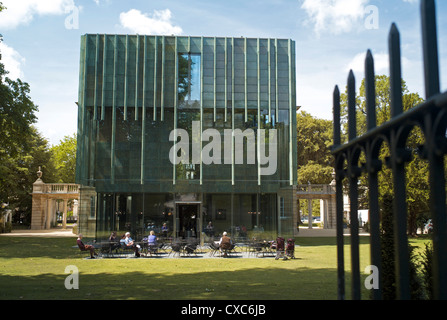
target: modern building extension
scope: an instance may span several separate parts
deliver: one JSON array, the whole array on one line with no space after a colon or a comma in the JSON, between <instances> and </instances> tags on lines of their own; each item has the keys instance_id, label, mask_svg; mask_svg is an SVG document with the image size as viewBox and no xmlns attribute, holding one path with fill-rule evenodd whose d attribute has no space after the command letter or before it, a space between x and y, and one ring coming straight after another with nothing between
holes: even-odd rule
<instances>
[{"instance_id":1,"label":"modern building extension","mask_svg":"<svg viewBox=\"0 0 447 320\"><path fill-rule=\"evenodd\" d=\"M261 237L292 236L297 228L296 205L296 156L295 41L285 39L87 34L81 37L81 49L78 108L78 137L76 183L80 184L79 228L82 233L101 239L106 238L111 231L122 233L129 230L137 238L147 235L151 229L160 232L164 223L171 237L206 237L213 234L206 229L210 222L214 227L214 235L226 231L233 237Z\"/></svg>"}]
</instances>

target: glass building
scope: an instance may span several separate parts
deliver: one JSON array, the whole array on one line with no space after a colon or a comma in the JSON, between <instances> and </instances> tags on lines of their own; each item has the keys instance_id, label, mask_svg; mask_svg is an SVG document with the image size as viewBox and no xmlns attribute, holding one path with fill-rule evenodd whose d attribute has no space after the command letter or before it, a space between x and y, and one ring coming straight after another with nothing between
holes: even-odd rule
<instances>
[{"instance_id":1,"label":"glass building","mask_svg":"<svg viewBox=\"0 0 447 320\"><path fill-rule=\"evenodd\" d=\"M106 239L112 230L121 234L128 230L137 238L145 236L152 230L159 232L165 222L171 237L198 237L203 240L210 236L206 227L211 221L216 236L223 231L229 232L233 238L244 237L273 238L279 235L292 236L296 229L296 156L295 42L288 39L87 34L81 37L81 50L79 87L76 183L80 184L80 232L98 239Z\"/></svg>"}]
</instances>

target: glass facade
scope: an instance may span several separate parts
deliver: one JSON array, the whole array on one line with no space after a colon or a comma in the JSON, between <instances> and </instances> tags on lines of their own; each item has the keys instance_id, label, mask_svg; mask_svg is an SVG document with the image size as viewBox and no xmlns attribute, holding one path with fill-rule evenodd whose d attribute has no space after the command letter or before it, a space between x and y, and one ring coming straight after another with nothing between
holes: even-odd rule
<instances>
[{"instance_id":1,"label":"glass facade","mask_svg":"<svg viewBox=\"0 0 447 320\"><path fill-rule=\"evenodd\" d=\"M214 225L216 234L226 231L237 237L261 237L292 236L296 227L296 203L295 199L296 163L295 41L285 39L119 35L87 35L81 37L81 50L78 113L78 140L76 182L94 191L96 197L83 213L90 221L81 232L93 235L97 238L106 238L111 231L122 233L129 230L138 237L147 235L150 230L160 231L165 222L172 237L208 237L205 226L211 221Z\"/></svg>"}]
</instances>

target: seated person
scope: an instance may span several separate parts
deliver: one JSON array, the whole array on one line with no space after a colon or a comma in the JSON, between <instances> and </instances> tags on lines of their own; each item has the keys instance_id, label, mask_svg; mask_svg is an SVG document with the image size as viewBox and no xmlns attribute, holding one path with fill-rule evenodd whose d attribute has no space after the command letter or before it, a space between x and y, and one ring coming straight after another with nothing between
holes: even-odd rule
<instances>
[{"instance_id":1,"label":"seated person","mask_svg":"<svg viewBox=\"0 0 447 320\"><path fill-rule=\"evenodd\" d=\"M161 230L163 237L167 238L168 234L168 228L166 223L163 223Z\"/></svg>"},{"instance_id":2,"label":"seated person","mask_svg":"<svg viewBox=\"0 0 447 320\"><path fill-rule=\"evenodd\" d=\"M119 244L116 237L116 232L112 232L108 240L110 245L110 250L113 250L119 247Z\"/></svg>"},{"instance_id":3,"label":"seated person","mask_svg":"<svg viewBox=\"0 0 447 320\"><path fill-rule=\"evenodd\" d=\"M90 251L90 255L92 259L96 258L93 256L97 255L95 251L95 248L91 245L85 245L82 241L82 239L83 235L81 234L78 235L77 244L78 246L81 251Z\"/></svg>"},{"instance_id":4,"label":"seated person","mask_svg":"<svg viewBox=\"0 0 447 320\"><path fill-rule=\"evenodd\" d=\"M155 236L155 232L153 230L149 232L151 233L150 234L148 238L148 244L151 245L157 245L157 240L159 239Z\"/></svg>"},{"instance_id":5,"label":"seated person","mask_svg":"<svg viewBox=\"0 0 447 320\"><path fill-rule=\"evenodd\" d=\"M130 237L130 233L128 232L126 232L124 242L125 245L130 248L134 248L135 250L135 256L137 257L141 256L140 255L139 251L140 247L138 244L136 244L134 240Z\"/></svg>"},{"instance_id":6,"label":"seated person","mask_svg":"<svg viewBox=\"0 0 447 320\"><path fill-rule=\"evenodd\" d=\"M228 256L227 255L227 250L231 250L232 248L232 243L231 238L227 236L227 232L223 232L223 234L219 242L219 246L221 253L223 250L224 254L224 257Z\"/></svg>"},{"instance_id":7,"label":"seated person","mask_svg":"<svg viewBox=\"0 0 447 320\"><path fill-rule=\"evenodd\" d=\"M156 251L157 247L157 242L158 238L155 235L155 233L152 229L148 238L148 244L150 251Z\"/></svg>"},{"instance_id":8,"label":"seated person","mask_svg":"<svg viewBox=\"0 0 447 320\"><path fill-rule=\"evenodd\" d=\"M206 229L205 233L210 237L214 237L214 227L211 221L210 220L207 226L206 225Z\"/></svg>"},{"instance_id":9,"label":"seated person","mask_svg":"<svg viewBox=\"0 0 447 320\"><path fill-rule=\"evenodd\" d=\"M123 234L121 237L121 238L119 242L122 246L123 246L127 245L125 243L126 236Z\"/></svg>"}]
</instances>

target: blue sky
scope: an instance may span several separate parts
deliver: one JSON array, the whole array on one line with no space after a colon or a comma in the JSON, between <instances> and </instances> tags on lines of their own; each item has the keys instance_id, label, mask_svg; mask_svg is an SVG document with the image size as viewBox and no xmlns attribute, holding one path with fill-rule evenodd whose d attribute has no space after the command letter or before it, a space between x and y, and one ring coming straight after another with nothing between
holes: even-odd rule
<instances>
[{"instance_id":1,"label":"blue sky","mask_svg":"<svg viewBox=\"0 0 447 320\"><path fill-rule=\"evenodd\" d=\"M387 39L391 22L396 22L401 35L402 69L404 79L412 92L417 92L424 98L422 70L421 30L418 0L202 0L179 1L172 0L0 0L8 9L0 14L0 32L5 40L0 46L3 62L13 78L19 77L30 84L32 100L39 106L37 128L51 144L56 144L66 135L76 133L79 68L80 36L86 33L151 34L276 38L290 38L296 42L297 104L317 118L332 119L332 93L336 83L344 90L349 69L355 72L357 89L363 77L363 61L367 49L371 49L375 58L376 74L388 74L388 56ZM442 92L447 89L447 0L437 0L438 41Z\"/></svg>"}]
</instances>

